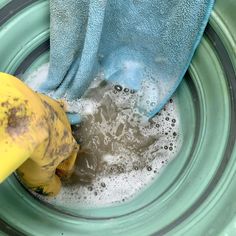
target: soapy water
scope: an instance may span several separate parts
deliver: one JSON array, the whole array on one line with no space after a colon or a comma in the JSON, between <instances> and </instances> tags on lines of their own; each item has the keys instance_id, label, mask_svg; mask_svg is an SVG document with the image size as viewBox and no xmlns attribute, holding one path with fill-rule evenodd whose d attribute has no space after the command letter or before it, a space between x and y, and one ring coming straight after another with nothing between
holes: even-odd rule
<instances>
[{"instance_id":1,"label":"soapy water","mask_svg":"<svg viewBox=\"0 0 236 236\"><path fill-rule=\"evenodd\" d=\"M131 200L150 185L158 177L160 173L171 160L177 155L182 143L178 107L176 99L172 98L156 116L149 120L140 113L135 103L137 100L138 93L118 85L112 85L103 80L102 76L96 78L84 96L80 99L71 102L67 102L67 107L70 112L79 112L83 118L81 124L72 127L74 137L81 146L79 157L76 162L75 170L70 180L63 184L60 194L53 198L37 196L41 199L53 205L64 206L73 208L84 207L99 207L117 204ZM48 64L41 67L31 74L27 76L26 82L32 89L36 89L40 82L46 79L48 68Z\"/></svg>"}]
</instances>

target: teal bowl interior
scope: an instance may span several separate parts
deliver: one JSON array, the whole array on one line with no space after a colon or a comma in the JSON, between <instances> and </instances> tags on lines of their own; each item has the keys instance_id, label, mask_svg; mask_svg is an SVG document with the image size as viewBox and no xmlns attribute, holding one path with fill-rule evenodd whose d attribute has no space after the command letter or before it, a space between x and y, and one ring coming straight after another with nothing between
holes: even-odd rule
<instances>
[{"instance_id":1,"label":"teal bowl interior","mask_svg":"<svg viewBox=\"0 0 236 236\"><path fill-rule=\"evenodd\" d=\"M235 68L236 64L235 39L232 35L236 28L233 24L235 17L232 9L236 10L236 4L232 1L218 0L206 31L184 80L174 96L178 102L180 113L181 131L183 142L181 149L177 156L151 185L130 202L111 207L70 209L65 207L52 207L34 198L16 179L14 174L0 186L0 231L9 235L102 235L106 234L113 235L191 235L215 235L222 233L236 234L236 228L231 225L236 211L236 204L234 200L236 196L235 174L236 170L236 155L234 147L236 133L235 124L235 113L236 87ZM48 1L43 0L35 1L12 1L0 0L0 7L0 19L0 71L18 75L32 71L49 60L49 10Z\"/></svg>"}]
</instances>

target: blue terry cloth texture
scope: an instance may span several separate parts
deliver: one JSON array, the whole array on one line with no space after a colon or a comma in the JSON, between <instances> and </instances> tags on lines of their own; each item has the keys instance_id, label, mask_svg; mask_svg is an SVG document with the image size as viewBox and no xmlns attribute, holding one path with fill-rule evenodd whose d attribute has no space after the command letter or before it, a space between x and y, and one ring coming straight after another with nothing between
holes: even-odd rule
<instances>
[{"instance_id":1,"label":"blue terry cloth texture","mask_svg":"<svg viewBox=\"0 0 236 236\"><path fill-rule=\"evenodd\" d=\"M40 92L50 92L54 91L57 98L67 95L68 98L73 99L81 97L97 74L102 72L106 80L124 87L138 91L140 95L136 106L150 117L159 111L175 91L182 79L189 65L195 50L199 43L209 18L215 0L65 0L50 0L50 13L51 17L50 40L51 44L49 78L41 87Z\"/></svg>"}]
</instances>

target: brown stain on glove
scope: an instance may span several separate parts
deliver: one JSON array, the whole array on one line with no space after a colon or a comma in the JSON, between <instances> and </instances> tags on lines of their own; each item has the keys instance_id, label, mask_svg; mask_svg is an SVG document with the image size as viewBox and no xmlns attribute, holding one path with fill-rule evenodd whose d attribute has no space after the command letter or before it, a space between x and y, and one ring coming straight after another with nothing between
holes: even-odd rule
<instances>
[{"instance_id":1,"label":"brown stain on glove","mask_svg":"<svg viewBox=\"0 0 236 236\"><path fill-rule=\"evenodd\" d=\"M60 178L67 179L72 174L79 147L72 135L71 128L61 103L41 94L35 93L22 82L16 78L6 74L0 73L0 80L1 84L0 93L0 147L3 151L0 158L0 168L8 174L18 168L17 172L22 182L30 189L41 194L50 196L54 196L59 193L61 186L61 182Z\"/></svg>"}]
</instances>

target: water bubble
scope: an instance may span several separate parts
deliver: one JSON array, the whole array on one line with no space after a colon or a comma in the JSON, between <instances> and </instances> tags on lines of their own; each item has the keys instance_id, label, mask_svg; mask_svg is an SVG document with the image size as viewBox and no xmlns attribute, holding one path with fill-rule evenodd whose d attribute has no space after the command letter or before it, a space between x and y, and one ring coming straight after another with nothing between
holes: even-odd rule
<instances>
[{"instance_id":1,"label":"water bubble","mask_svg":"<svg viewBox=\"0 0 236 236\"><path fill-rule=\"evenodd\" d=\"M123 87L119 85L115 85L114 87L116 91L120 92L120 90L121 92L123 88L121 88Z\"/></svg>"},{"instance_id":2,"label":"water bubble","mask_svg":"<svg viewBox=\"0 0 236 236\"><path fill-rule=\"evenodd\" d=\"M138 166L134 166L134 170L138 170L139 169Z\"/></svg>"}]
</instances>

